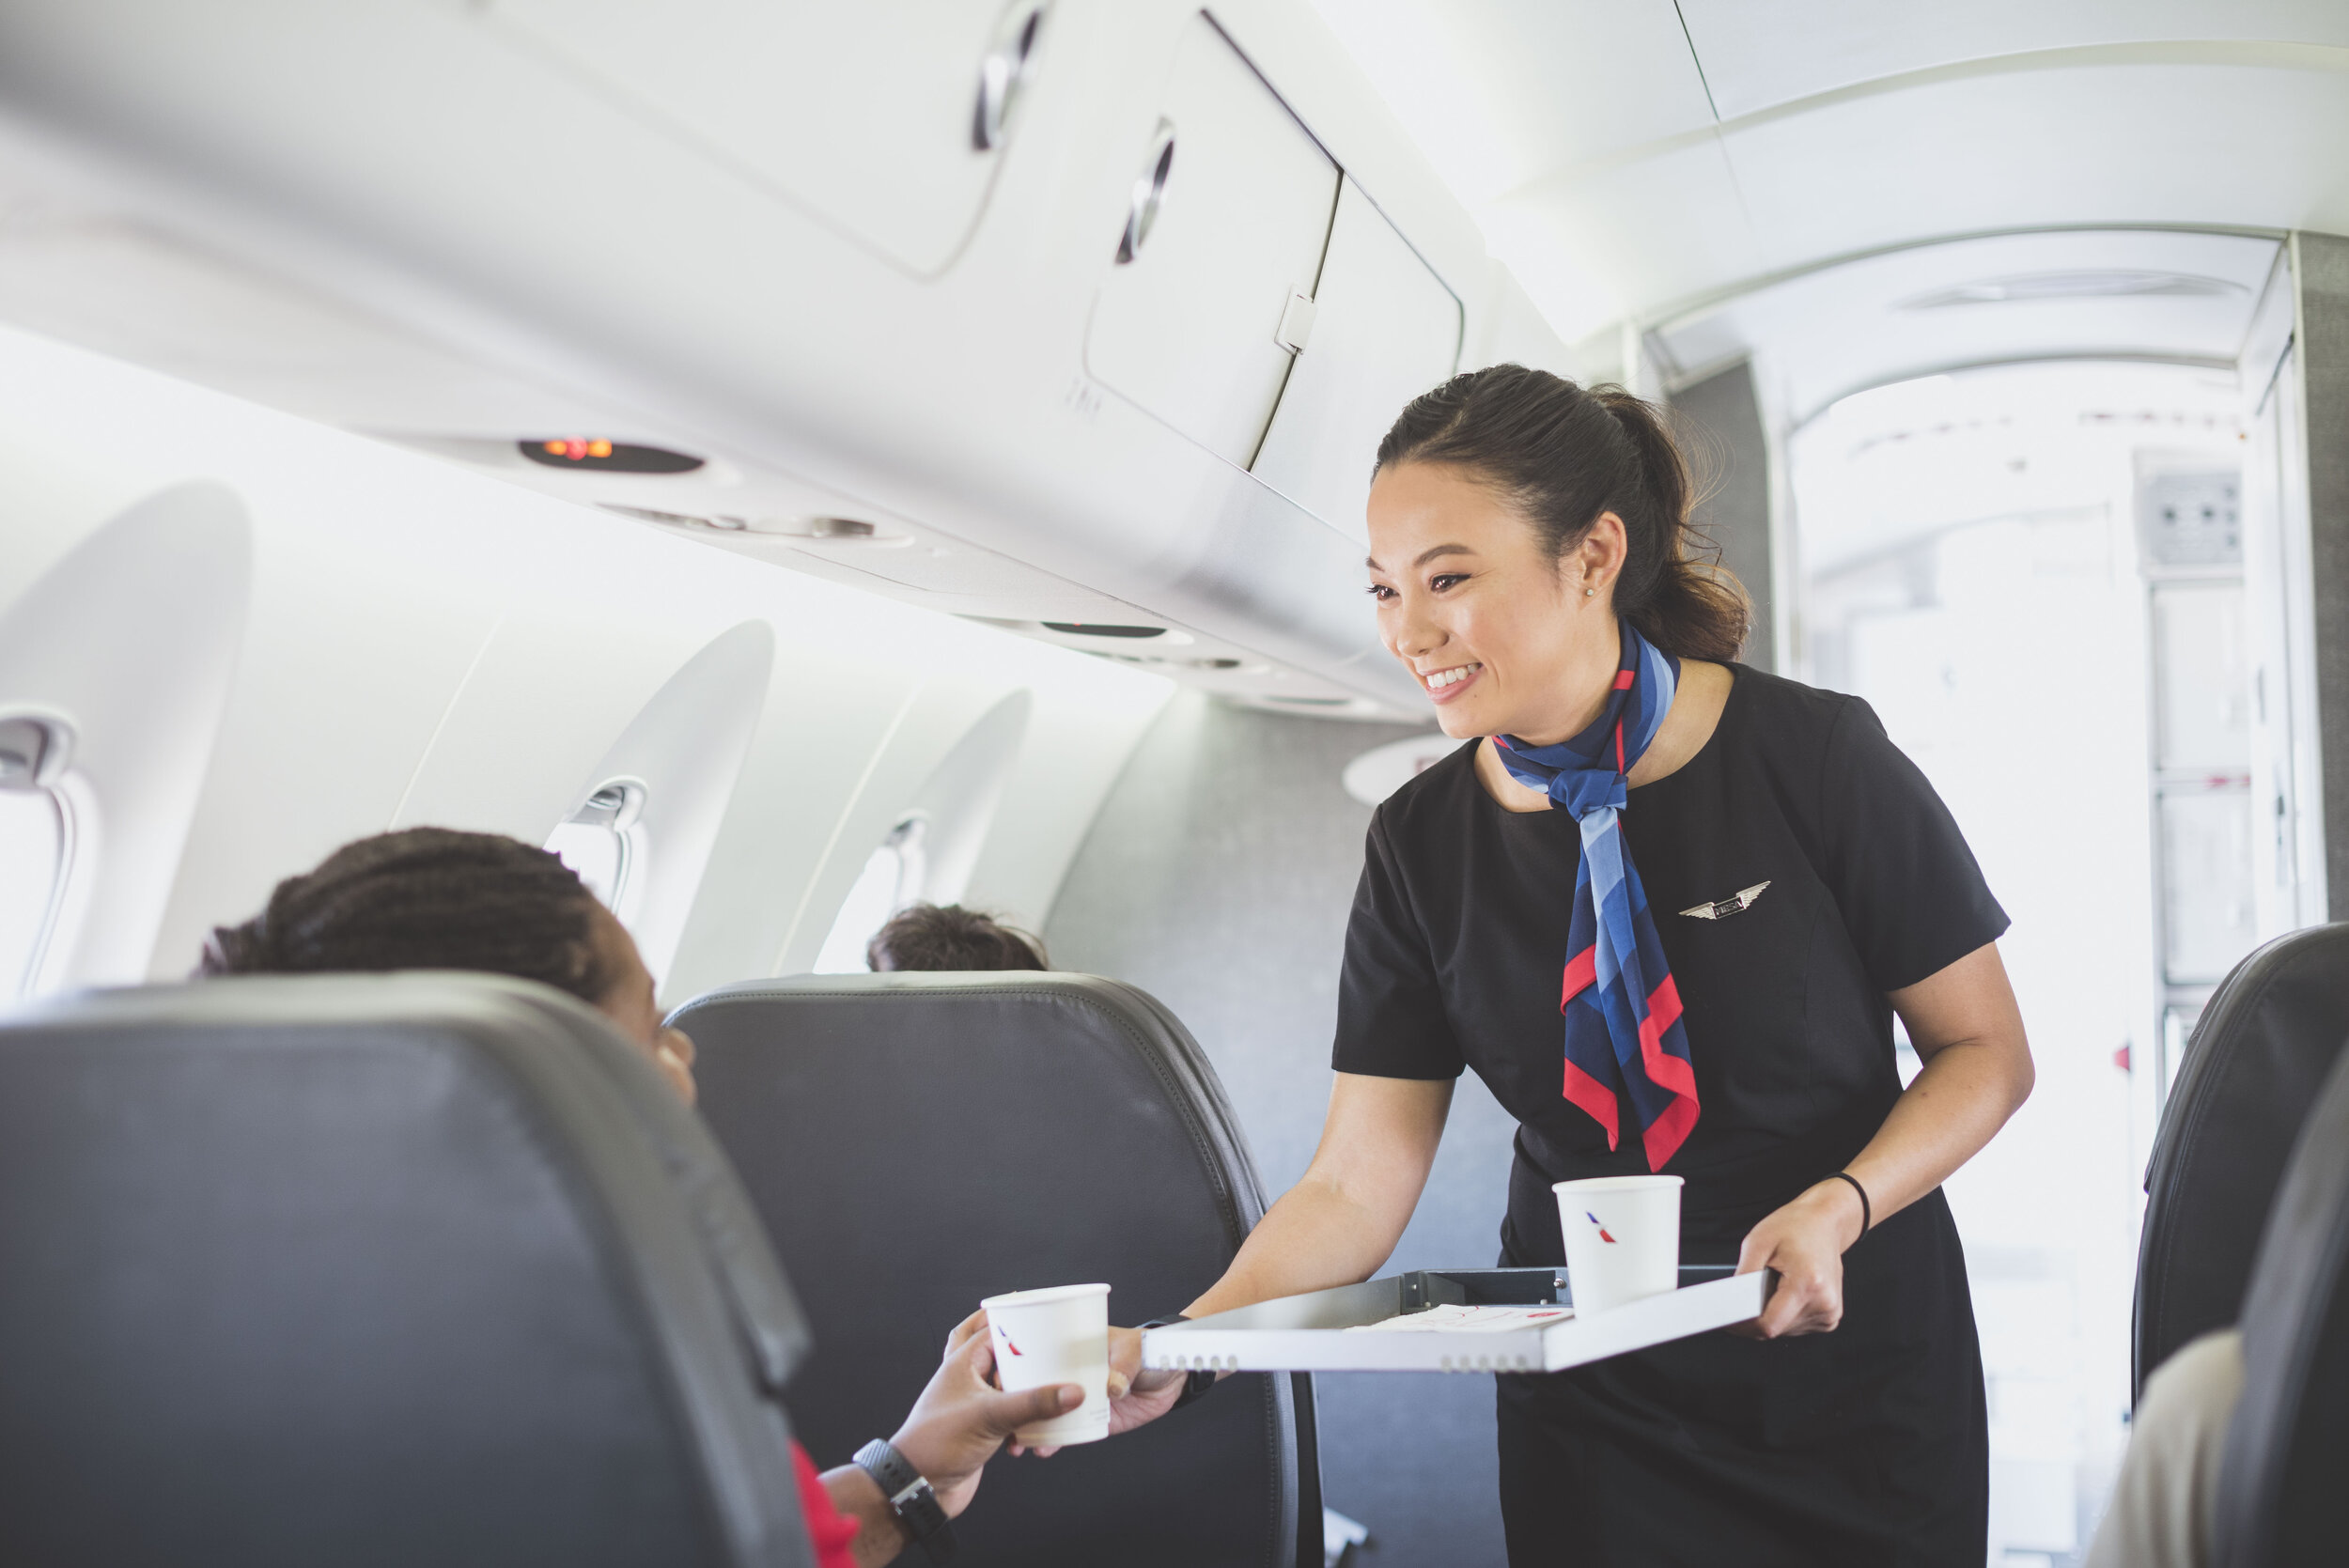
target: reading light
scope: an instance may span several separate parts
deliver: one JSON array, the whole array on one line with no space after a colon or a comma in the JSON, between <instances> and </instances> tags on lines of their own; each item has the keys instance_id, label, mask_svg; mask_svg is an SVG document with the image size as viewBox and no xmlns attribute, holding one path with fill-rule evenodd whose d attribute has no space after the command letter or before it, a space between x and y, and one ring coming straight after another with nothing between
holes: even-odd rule
<instances>
[{"instance_id":1,"label":"reading light","mask_svg":"<svg viewBox=\"0 0 2349 1568\"><path fill-rule=\"evenodd\" d=\"M609 438L558 437L518 442L521 456L542 466L646 474L674 474L692 472L705 466L704 458L659 447L613 442Z\"/></svg>"}]
</instances>

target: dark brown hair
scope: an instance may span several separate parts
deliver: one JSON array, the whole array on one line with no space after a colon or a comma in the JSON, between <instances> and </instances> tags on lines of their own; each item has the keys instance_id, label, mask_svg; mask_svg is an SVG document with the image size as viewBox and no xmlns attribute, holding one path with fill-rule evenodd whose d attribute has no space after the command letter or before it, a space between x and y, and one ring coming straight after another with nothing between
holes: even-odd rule
<instances>
[{"instance_id":1,"label":"dark brown hair","mask_svg":"<svg viewBox=\"0 0 2349 1568\"><path fill-rule=\"evenodd\" d=\"M1042 970L1050 968L1038 939L999 924L988 915L955 905L914 904L888 921L868 943L867 961L874 971L912 970Z\"/></svg>"},{"instance_id":2,"label":"dark brown hair","mask_svg":"<svg viewBox=\"0 0 2349 1568\"><path fill-rule=\"evenodd\" d=\"M1718 552L1690 520L1696 497L1688 465L1668 426L1669 412L1611 383L1589 387L1517 365L1501 365L1457 376L1408 404L1378 446L1377 471L1403 461L1447 465L1466 471L1496 489L1525 515L1554 561L1575 550L1602 513L1612 511L1624 521L1629 550L1613 592L1614 611L1659 648L1679 657L1719 661L1735 659L1749 628L1750 609L1742 585L1718 564Z\"/></svg>"},{"instance_id":3,"label":"dark brown hair","mask_svg":"<svg viewBox=\"0 0 2349 1568\"><path fill-rule=\"evenodd\" d=\"M545 983L596 1004L615 981L597 959L593 936L594 895L554 854L507 837L436 828L417 828L363 838L336 850L315 869L278 883L261 914L239 925L215 929L197 970L204 976L440 969L490 971Z\"/></svg>"}]
</instances>

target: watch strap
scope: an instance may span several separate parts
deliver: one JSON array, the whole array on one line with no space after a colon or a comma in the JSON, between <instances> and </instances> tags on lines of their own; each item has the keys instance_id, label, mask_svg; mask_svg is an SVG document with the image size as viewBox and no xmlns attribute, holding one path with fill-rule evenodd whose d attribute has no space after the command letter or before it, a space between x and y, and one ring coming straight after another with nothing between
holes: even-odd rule
<instances>
[{"instance_id":1,"label":"watch strap","mask_svg":"<svg viewBox=\"0 0 2349 1568\"><path fill-rule=\"evenodd\" d=\"M1167 1412L1180 1409L1205 1396L1219 1381L1218 1374L1212 1370L1199 1369L1188 1372L1186 1385L1183 1391ZM1186 1314L1177 1313L1151 1320L1140 1326L1140 1332L1190 1321Z\"/></svg>"},{"instance_id":2,"label":"watch strap","mask_svg":"<svg viewBox=\"0 0 2349 1568\"><path fill-rule=\"evenodd\" d=\"M852 1461L868 1474L881 1492L889 1509L912 1543L921 1546L932 1565L951 1562L956 1553L956 1541L950 1523L928 1480L888 1441L877 1438L857 1451Z\"/></svg>"}]
</instances>

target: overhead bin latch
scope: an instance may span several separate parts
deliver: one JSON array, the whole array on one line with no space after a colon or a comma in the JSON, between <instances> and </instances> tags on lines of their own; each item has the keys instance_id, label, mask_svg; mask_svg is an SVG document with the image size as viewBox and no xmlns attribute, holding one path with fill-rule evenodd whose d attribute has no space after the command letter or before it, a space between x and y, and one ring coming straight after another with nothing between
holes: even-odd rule
<instances>
[{"instance_id":1,"label":"overhead bin latch","mask_svg":"<svg viewBox=\"0 0 2349 1568\"><path fill-rule=\"evenodd\" d=\"M1306 347L1314 326L1317 308L1315 300L1301 289L1292 289L1274 334L1274 340L1281 349L1293 355L1300 353Z\"/></svg>"}]
</instances>

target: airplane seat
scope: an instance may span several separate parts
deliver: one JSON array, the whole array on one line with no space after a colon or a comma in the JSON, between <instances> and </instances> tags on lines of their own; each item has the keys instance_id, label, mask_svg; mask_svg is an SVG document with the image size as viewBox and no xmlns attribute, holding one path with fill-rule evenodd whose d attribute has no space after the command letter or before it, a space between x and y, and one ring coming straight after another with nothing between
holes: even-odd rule
<instances>
[{"instance_id":1,"label":"airplane seat","mask_svg":"<svg viewBox=\"0 0 2349 1568\"><path fill-rule=\"evenodd\" d=\"M2264 1230L2242 1314L2244 1385L2227 1433L2213 1523L2215 1560L2221 1568L2289 1568L2340 1562L2349 1529L2349 1055L2335 1065L2299 1134Z\"/></svg>"},{"instance_id":2,"label":"airplane seat","mask_svg":"<svg viewBox=\"0 0 2349 1568\"><path fill-rule=\"evenodd\" d=\"M481 974L232 978L64 998L0 1021L0 1561L116 1568L220 1563L250 1568L462 1563L811 1568L778 1390L808 1344L804 1323L722 1154L650 1065L591 1010L546 987Z\"/></svg>"},{"instance_id":3,"label":"airplane seat","mask_svg":"<svg viewBox=\"0 0 2349 1568\"><path fill-rule=\"evenodd\" d=\"M2179 1347L2197 1336L2237 1322L2262 1227L2283 1174L2287 1154L2349 1032L2349 922L2293 931L2255 950L2230 972L2204 1009L2170 1093L2149 1164L2133 1326L2134 1389L2140 1394L2147 1375Z\"/></svg>"},{"instance_id":4,"label":"airplane seat","mask_svg":"<svg viewBox=\"0 0 2349 1568\"><path fill-rule=\"evenodd\" d=\"M796 1428L820 1460L888 1434L938 1362L946 1334L988 1296L1016 1289L1106 1281L1112 1323L1132 1324L1178 1312L1219 1277L1265 1207L1260 1181L1213 1069L1182 1024L1142 990L1105 978L1034 971L898 973L789 977L724 986L684 1005L672 1020L695 1038L705 1112L758 1205L826 1354L786 1391ZM1145 1429L1053 1455L991 1464L973 1507L957 1522L959 1565L1317 1565L1323 1528L1310 1379L1241 1375Z\"/></svg>"}]
</instances>

